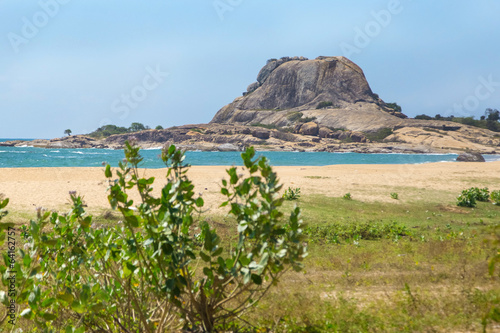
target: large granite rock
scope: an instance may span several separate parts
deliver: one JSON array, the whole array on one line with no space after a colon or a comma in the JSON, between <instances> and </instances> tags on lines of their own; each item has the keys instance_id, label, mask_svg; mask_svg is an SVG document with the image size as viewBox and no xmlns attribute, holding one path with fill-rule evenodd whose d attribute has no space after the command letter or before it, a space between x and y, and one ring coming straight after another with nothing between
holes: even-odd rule
<instances>
[{"instance_id":1,"label":"large granite rock","mask_svg":"<svg viewBox=\"0 0 500 333\"><path fill-rule=\"evenodd\" d=\"M485 162L485 160L483 156L479 153L475 152L467 152L461 154L457 157L456 161L463 162Z\"/></svg>"},{"instance_id":2,"label":"large granite rock","mask_svg":"<svg viewBox=\"0 0 500 333\"><path fill-rule=\"evenodd\" d=\"M387 127L391 128L402 125L403 119L391 114L383 101L373 93L360 67L345 57L319 57L313 60L299 57L286 57L279 59L271 59L259 72L256 83L251 84L244 95L237 98L231 103L219 110L212 120L210 124L236 124L240 125L265 124L293 128L300 119L290 116L297 112L302 112L304 118L311 118L322 127L339 128L353 131L374 132ZM325 102L332 106L325 109L316 109L321 102Z\"/></svg>"},{"instance_id":3,"label":"large granite rock","mask_svg":"<svg viewBox=\"0 0 500 333\"><path fill-rule=\"evenodd\" d=\"M304 124L300 127L299 133L303 135L317 136L319 131L319 125L313 122L309 122Z\"/></svg>"},{"instance_id":4,"label":"large granite rock","mask_svg":"<svg viewBox=\"0 0 500 333\"><path fill-rule=\"evenodd\" d=\"M238 102L233 106L241 110L288 109L306 105L313 109L321 102L331 102L335 105L350 104L358 102L376 102L376 98L372 92L362 71L358 66L346 58L342 57L321 57L314 60L298 60L280 61L271 61L262 68L257 78L261 86ZM224 122L231 115L220 112L214 117L213 122Z\"/></svg>"}]
</instances>

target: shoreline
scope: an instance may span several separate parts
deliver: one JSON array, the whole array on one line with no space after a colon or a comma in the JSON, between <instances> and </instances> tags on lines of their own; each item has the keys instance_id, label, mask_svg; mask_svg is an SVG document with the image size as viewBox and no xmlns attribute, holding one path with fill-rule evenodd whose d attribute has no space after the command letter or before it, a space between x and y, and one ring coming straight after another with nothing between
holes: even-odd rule
<instances>
[{"instance_id":1,"label":"shoreline","mask_svg":"<svg viewBox=\"0 0 500 333\"><path fill-rule=\"evenodd\" d=\"M295 147L283 147L281 146L272 148L267 145L253 145L256 152L274 152L315 153L319 152L334 153L378 154L426 155L458 155L468 151L464 149L452 148L444 148L440 149L424 146L417 146L405 143L337 143L337 147L325 149L324 147L303 149ZM101 149L114 151L119 150L123 150L124 146L120 145L116 146L65 146L45 144L40 145L36 145L23 144L30 141L23 141L19 142L15 141L0 141L0 148L23 148L56 149L70 150L71 149ZM243 152L245 147L229 144L232 147L226 146L228 144L213 145L209 147L203 146L179 144L173 144L184 151L195 152ZM141 150L162 150L166 145L158 146L151 146L151 143L145 142L140 142ZM492 150L480 151L482 155L500 155L500 151ZM51 141L45 139L42 141Z\"/></svg>"}]
</instances>

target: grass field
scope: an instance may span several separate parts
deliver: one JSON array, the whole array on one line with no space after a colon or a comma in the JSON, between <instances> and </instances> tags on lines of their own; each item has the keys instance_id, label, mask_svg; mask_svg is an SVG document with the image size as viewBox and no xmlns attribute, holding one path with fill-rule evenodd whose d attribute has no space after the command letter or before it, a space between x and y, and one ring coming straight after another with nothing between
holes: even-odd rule
<instances>
[{"instance_id":1,"label":"grass field","mask_svg":"<svg viewBox=\"0 0 500 333\"><path fill-rule=\"evenodd\" d=\"M244 320L235 324L235 331L256 332L481 332L485 323L488 332L500 331L499 325L484 318L491 308L500 305L499 278L488 275L488 260L496 253L493 245L486 241L494 232L493 228L500 220L500 206L480 202L476 208L458 208L448 194L442 203L437 199L439 193L424 200L394 200L389 203L357 201L354 195L352 200L305 194L298 200L285 202L283 211L290 211L296 203L301 207L306 231L309 237L309 255L305 262L305 271L298 273L289 272L262 302L244 316ZM214 215L207 217L227 243L236 229L234 221L224 216ZM6 221L24 225L31 218L30 213L13 211L7 216ZM103 210L94 223L105 225L117 223L118 214ZM21 321L24 332L30 331L30 323ZM0 331L7 332L5 325Z\"/></svg>"},{"instance_id":2,"label":"grass field","mask_svg":"<svg viewBox=\"0 0 500 333\"><path fill-rule=\"evenodd\" d=\"M494 232L493 228L500 220L500 207L481 202L476 208L459 208L452 202L429 204L429 202L391 203L365 202L320 196L304 196L299 200L285 203L285 211L297 203L303 210L303 217L309 237L309 255L305 263L306 271L299 273L289 273L264 301L244 318L248 322L264 331L283 332L473 332L483 331L483 318L493 306L500 304L499 278L488 275L488 261L495 252L493 246L486 241ZM215 215L211 219L223 234L230 235L233 228L232 221ZM486 320L488 332L498 331L500 327Z\"/></svg>"}]
</instances>

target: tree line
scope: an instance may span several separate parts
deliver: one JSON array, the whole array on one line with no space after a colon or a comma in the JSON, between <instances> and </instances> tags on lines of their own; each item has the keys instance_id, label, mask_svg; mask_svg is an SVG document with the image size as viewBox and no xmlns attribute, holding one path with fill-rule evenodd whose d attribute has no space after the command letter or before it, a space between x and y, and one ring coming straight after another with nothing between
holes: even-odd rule
<instances>
[{"instance_id":1,"label":"tree line","mask_svg":"<svg viewBox=\"0 0 500 333\"><path fill-rule=\"evenodd\" d=\"M475 119L475 116L465 117L456 117L452 115L444 117L439 114L437 114L433 117L423 114L415 116L415 119L430 120L452 121L463 124L491 130L491 131L500 132L500 111L496 109L487 108L484 115L480 116L480 119Z\"/></svg>"}]
</instances>

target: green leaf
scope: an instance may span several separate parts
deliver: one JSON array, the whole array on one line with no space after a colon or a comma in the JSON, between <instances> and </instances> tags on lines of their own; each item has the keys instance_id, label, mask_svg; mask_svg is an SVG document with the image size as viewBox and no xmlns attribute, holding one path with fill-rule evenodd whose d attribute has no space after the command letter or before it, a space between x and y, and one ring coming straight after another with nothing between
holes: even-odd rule
<instances>
[{"instance_id":1,"label":"green leaf","mask_svg":"<svg viewBox=\"0 0 500 333\"><path fill-rule=\"evenodd\" d=\"M29 308L28 308L24 310L20 313L21 318L22 317L28 319L32 319L33 317L33 313L31 309Z\"/></svg>"},{"instance_id":2,"label":"green leaf","mask_svg":"<svg viewBox=\"0 0 500 333\"><path fill-rule=\"evenodd\" d=\"M130 223L132 227L136 228L139 227L140 223L138 217L134 215L128 215L130 216L125 216L125 220L129 223Z\"/></svg>"},{"instance_id":3,"label":"green leaf","mask_svg":"<svg viewBox=\"0 0 500 333\"><path fill-rule=\"evenodd\" d=\"M42 303L41 306L43 307L41 308L47 307L53 304L56 300L55 298L47 298L49 299L45 299Z\"/></svg>"},{"instance_id":4,"label":"green leaf","mask_svg":"<svg viewBox=\"0 0 500 333\"><path fill-rule=\"evenodd\" d=\"M5 291L0 291L0 303L6 306L10 305L8 304L9 302L6 294Z\"/></svg>"},{"instance_id":5,"label":"green leaf","mask_svg":"<svg viewBox=\"0 0 500 333\"><path fill-rule=\"evenodd\" d=\"M71 304L73 302L74 298L71 293L59 293L56 298L65 302L68 304Z\"/></svg>"},{"instance_id":6,"label":"green leaf","mask_svg":"<svg viewBox=\"0 0 500 333\"><path fill-rule=\"evenodd\" d=\"M243 255L239 258L240 265L241 264L243 266L248 266L250 264L251 260L251 259Z\"/></svg>"},{"instance_id":7,"label":"green leaf","mask_svg":"<svg viewBox=\"0 0 500 333\"><path fill-rule=\"evenodd\" d=\"M52 321L56 319L57 319L57 315L56 317L54 314L48 313L43 313L42 316L46 321Z\"/></svg>"},{"instance_id":8,"label":"green leaf","mask_svg":"<svg viewBox=\"0 0 500 333\"><path fill-rule=\"evenodd\" d=\"M212 261L211 260L210 256L209 256L202 251L200 251L200 255L203 261L208 262Z\"/></svg>"},{"instance_id":9,"label":"green leaf","mask_svg":"<svg viewBox=\"0 0 500 333\"><path fill-rule=\"evenodd\" d=\"M197 207L202 207L204 204L204 200L200 197L197 199L196 199L195 203Z\"/></svg>"},{"instance_id":10,"label":"green leaf","mask_svg":"<svg viewBox=\"0 0 500 333\"><path fill-rule=\"evenodd\" d=\"M85 307L79 302L75 300L71 305L71 309L79 314L83 314L85 311Z\"/></svg>"},{"instance_id":11,"label":"green leaf","mask_svg":"<svg viewBox=\"0 0 500 333\"><path fill-rule=\"evenodd\" d=\"M23 259L23 266L27 268L28 267L30 266L32 260L30 256L29 255L25 255Z\"/></svg>"},{"instance_id":12,"label":"green leaf","mask_svg":"<svg viewBox=\"0 0 500 333\"><path fill-rule=\"evenodd\" d=\"M95 304L91 306L91 309L94 313L99 312L107 308L102 304Z\"/></svg>"},{"instance_id":13,"label":"green leaf","mask_svg":"<svg viewBox=\"0 0 500 333\"><path fill-rule=\"evenodd\" d=\"M107 178L111 178L112 176L111 167L108 163L106 166L105 173L105 177Z\"/></svg>"},{"instance_id":14,"label":"green leaf","mask_svg":"<svg viewBox=\"0 0 500 333\"><path fill-rule=\"evenodd\" d=\"M80 225L85 228L87 228L91 226L92 220L92 216L88 216L80 220Z\"/></svg>"},{"instance_id":15,"label":"green leaf","mask_svg":"<svg viewBox=\"0 0 500 333\"><path fill-rule=\"evenodd\" d=\"M232 268L234 264L234 260L232 259L226 259L225 264L226 262L226 267L227 269L231 269Z\"/></svg>"},{"instance_id":16,"label":"green leaf","mask_svg":"<svg viewBox=\"0 0 500 333\"><path fill-rule=\"evenodd\" d=\"M223 251L223 249L224 248L220 247L210 255L213 257L219 256Z\"/></svg>"},{"instance_id":17,"label":"green leaf","mask_svg":"<svg viewBox=\"0 0 500 333\"><path fill-rule=\"evenodd\" d=\"M56 245L57 245L57 240L54 239L51 239L43 241L43 244L48 246L52 247Z\"/></svg>"},{"instance_id":18,"label":"green leaf","mask_svg":"<svg viewBox=\"0 0 500 333\"><path fill-rule=\"evenodd\" d=\"M9 198L4 199L6 200L0 201L0 209L1 209L5 208L8 204L9 202Z\"/></svg>"},{"instance_id":19,"label":"green leaf","mask_svg":"<svg viewBox=\"0 0 500 333\"><path fill-rule=\"evenodd\" d=\"M262 283L262 277L260 275L252 274L251 273L251 278L254 283L258 285L261 285Z\"/></svg>"},{"instance_id":20,"label":"green leaf","mask_svg":"<svg viewBox=\"0 0 500 333\"><path fill-rule=\"evenodd\" d=\"M204 267L203 270L204 273L207 277L212 278L213 278L213 271L207 267Z\"/></svg>"}]
</instances>

